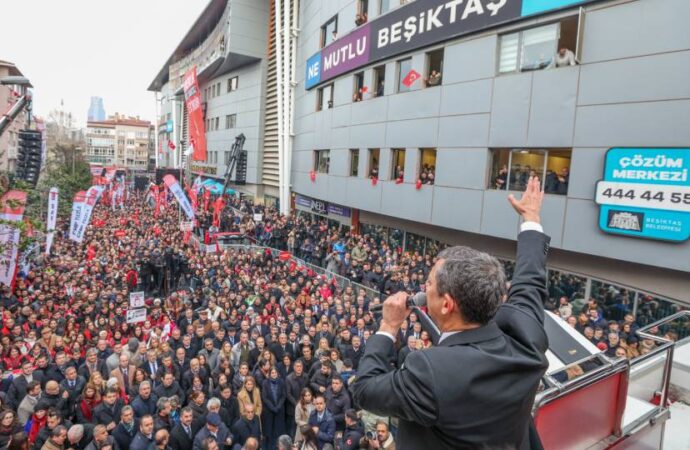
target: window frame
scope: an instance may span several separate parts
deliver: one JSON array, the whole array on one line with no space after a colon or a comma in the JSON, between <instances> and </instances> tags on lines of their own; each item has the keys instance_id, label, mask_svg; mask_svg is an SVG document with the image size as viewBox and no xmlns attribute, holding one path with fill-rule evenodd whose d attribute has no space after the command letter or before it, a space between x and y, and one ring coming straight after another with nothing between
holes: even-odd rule
<instances>
[{"instance_id":1,"label":"window frame","mask_svg":"<svg viewBox=\"0 0 690 450\"><path fill-rule=\"evenodd\" d=\"M335 26L333 31L335 32L337 37L338 29L338 13L324 23L321 27L321 31L320 48L323 48L332 43L334 41L328 42L328 26L334 22Z\"/></svg>"},{"instance_id":2,"label":"window frame","mask_svg":"<svg viewBox=\"0 0 690 450\"><path fill-rule=\"evenodd\" d=\"M557 152L570 152L570 159L569 172L572 165L572 148L564 147L550 147L538 148L516 147L511 147L507 148L490 148L491 155L489 168L488 185L487 189L496 190L493 183L494 178L493 173L495 155L499 152L508 151L508 159L507 163L508 173L506 179L506 188L501 190L511 191L511 176L513 167L513 154L522 152L533 153L543 152L543 158L544 162L542 168L542 174L540 182L542 191L545 189L546 178L549 162L549 154ZM551 195L568 196L568 189L564 194L560 194L552 192L545 192L545 194ZM525 192L522 190L512 190L514 192Z\"/></svg>"},{"instance_id":3,"label":"window frame","mask_svg":"<svg viewBox=\"0 0 690 450\"><path fill-rule=\"evenodd\" d=\"M372 68L373 74L373 90L372 97L377 98L385 96L386 67L384 63L383 65L376 66ZM384 83L384 92L381 93L381 95L378 95L378 88L381 81L385 82ZM383 76L381 79L381 73Z\"/></svg>"},{"instance_id":4,"label":"window frame","mask_svg":"<svg viewBox=\"0 0 690 450\"><path fill-rule=\"evenodd\" d=\"M364 88L364 70L353 74L353 95L352 102L355 103L360 102L364 100L364 93L360 90ZM361 86L359 86L359 81L361 81ZM358 100L354 100L358 97Z\"/></svg>"},{"instance_id":5,"label":"window frame","mask_svg":"<svg viewBox=\"0 0 690 450\"><path fill-rule=\"evenodd\" d=\"M239 76L235 76L233 77L228 79L227 82L227 93L229 93L237 91L239 87Z\"/></svg>"},{"instance_id":6,"label":"window frame","mask_svg":"<svg viewBox=\"0 0 690 450\"><path fill-rule=\"evenodd\" d=\"M351 177L359 177L359 157L360 149L350 149L349 154L350 158L349 159L350 164L349 175Z\"/></svg>"},{"instance_id":7,"label":"window frame","mask_svg":"<svg viewBox=\"0 0 690 450\"><path fill-rule=\"evenodd\" d=\"M399 160L400 155L402 155L402 164L401 169L404 175L405 169L406 148L391 148L391 156L390 179L396 182L398 178L397 175L397 170L396 170Z\"/></svg>"},{"instance_id":8,"label":"window frame","mask_svg":"<svg viewBox=\"0 0 690 450\"><path fill-rule=\"evenodd\" d=\"M330 83L321 87L317 89L317 107L316 111L321 111L331 109L333 108L334 88L334 83ZM324 90L330 88L330 98L328 101L326 109L323 108L323 100Z\"/></svg>"},{"instance_id":9,"label":"window frame","mask_svg":"<svg viewBox=\"0 0 690 450\"><path fill-rule=\"evenodd\" d=\"M230 114L226 115L226 129L232 129L236 128L237 116L236 112L235 114ZM232 117L232 126L230 126L230 122Z\"/></svg>"},{"instance_id":10,"label":"window frame","mask_svg":"<svg viewBox=\"0 0 690 450\"><path fill-rule=\"evenodd\" d=\"M427 88L438 87L443 85L443 77L445 58L445 47L441 47L436 49L425 52L425 62L424 87ZM428 85L427 81L430 75L431 69L431 61L432 55L437 53L441 53L442 57L441 56L440 79L437 85Z\"/></svg>"},{"instance_id":11,"label":"window frame","mask_svg":"<svg viewBox=\"0 0 690 450\"><path fill-rule=\"evenodd\" d=\"M433 182L427 184L432 186L435 185L436 180L436 176L438 153L438 148L434 147L419 147L419 163L417 164L417 168L416 179L420 179L424 167L424 154L428 151L432 151L434 155L434 163L433 167L434 167L433 173L434 177Z\"/></svg>"},{"instance_id":12,"label":"window frame","mask_svg":"<svg viewBox=\"0 0 690 450\"><path fill-rule=\"evenodd\" d=\"M411 56L404 58L402 58L396 61L396 69L397 73L396 82L396 93L406 93L412 91L411 87L406 87L403 82L404 77L402 74L402 64L407 61L411 62L410 63L410 70L412 70L412 64L413 58Z\"/></svg>"},{"instance_id":13,"label":"window frame","mask_svg":"<svg viewBox=\"0 0 690 450\"><path fill-rule=\"evenodd\" d=\"M329 174L330 168L330 149L323 149L319 150L314 150L314 160L313 169L315 173ZM325 171L321 171L321 164L325 159L325 163L326 167Z\"/></svg>"},{"instance_id":14,"label":"window frame","mask_svg":"<svg viewBox=\"0 0 690 450\"><path fill-rule=\"evenodd\" d=\"M367 165L366 169L367 178L371 178L372 167L372 163L374 154L376 154L377 164L376 162L377 168L376 166L377 174L377 179L380 179L381 174L380 170L381 164L381 148L368 148L367 151Z\"/></svg>"}]
</instances>

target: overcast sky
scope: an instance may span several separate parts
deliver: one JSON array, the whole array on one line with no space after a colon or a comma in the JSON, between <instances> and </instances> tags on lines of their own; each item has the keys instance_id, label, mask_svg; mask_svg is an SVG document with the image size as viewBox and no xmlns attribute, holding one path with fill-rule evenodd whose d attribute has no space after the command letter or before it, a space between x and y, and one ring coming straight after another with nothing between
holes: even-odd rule
<instances>
[{"instance_id":1,"label":"overcast sky","mask_svg":"<svg viewBox=\"0 0 690 450\"><path fill-rule=\"evenodd\" d=\"M85 126L91 96L103 97L106 114L123 113L153 121L155 113L153 94L147 88L167 59L210 0L21 0L12 3L12 8L4 10L0 32L0 59L15 63L34 86L34 113L44 117L64 99L65 110L72 112L79 126Z\"/></svg>"}]
</instances>

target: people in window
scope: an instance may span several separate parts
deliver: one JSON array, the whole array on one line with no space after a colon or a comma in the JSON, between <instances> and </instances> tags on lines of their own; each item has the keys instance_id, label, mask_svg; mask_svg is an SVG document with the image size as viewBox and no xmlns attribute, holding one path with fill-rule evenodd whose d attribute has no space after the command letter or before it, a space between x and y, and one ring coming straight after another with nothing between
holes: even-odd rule
<instances>
[{"instance_id":1,"label":"people in window","mask_svg":"<svg viewBox=\"0 0 690 450\"><path fill-rule=\"evenodd\" d=\"M436 86L441 84L441 73L440 71L432 70L430 74L425 80L426 86L429 87Z\"/></svg>"},{"instance_id":2,"label":"people in window","mask_svg":"<svg viewBox=\"0 0 690 450\"><path fill-rule=\"evenodd\" d=\"M356 18L355 22L356 26L360 26L368 22L368 16L366 12L362 13L358 13L356 16Z\"/></svg>"},{"instance_id":3,"label":"people in window","mask_svg":"<svg viewBox=\"0 0 690 450\"><path fill-rule=\"evenodd\" d=\"M384 95L384 86L385 82L384 80L380 80L378 83L376 92L376 96L379 97Z\"/></svg>"},{"instance_id":4,"label":"people in window","mask_svg":"<svg viewBox=\"0 0 690 450\"><path fill-rule=\"evenodd\" d=\"M549 68L557 68L569 66L574 66L579 63L576 58L574 52L570 50L565 47L561 47L558 51L555 57L549 66Z\"/></svg>"},{"instance_id":5,"label":"people in window","mask_svg":"<svg viewBox=\"0 0 690 450\"><path fill-rule=\"evenodd\" d=\"M362 101L362 93L360 89L353 94L353 102L358 102Z\"/></svg>"},{"instance_id":6,"label":"people in window","mask_svg":"<svg viewBox=\"0 0 690 450\"><path fill-rule=\"evenodd\" d=\"M503 165L499 171L497 176L495 179L495 188L499 190L505 190L507 187L508 170L507 165Z\"/></svg>"},{"instance_id":7,"label":"people in window","mask_svg":"<svg viewBox=\"0 0 690 450\"><path fill-rule=\"evenodd\" d=\"M398 165L395 170L395 180L398 184L403 182L404 178L404 172L402 166Z\"/></svg>"},{"instance_id":8,"label":"people in window","mask_svg":"<svg viewBox=\"0 0 690 450\"><path fill-rule=\"evenodd\" d=\"M372 169L371 167L369 178L371 179L378 178L379 174L378 167L378 162L375 158L372 162Z\"/></svg>"},{"instance_id":9,"label":"people in window","mask_svg":"<svg viewBox=\"0 0 690 450\"><path fill-rule=\"evenodd\" d=\"M420 179L423 184L433 185L435 178L435 167L431 165L425 164L422 168L420 175Z\"/></svg>"}]
</instances>

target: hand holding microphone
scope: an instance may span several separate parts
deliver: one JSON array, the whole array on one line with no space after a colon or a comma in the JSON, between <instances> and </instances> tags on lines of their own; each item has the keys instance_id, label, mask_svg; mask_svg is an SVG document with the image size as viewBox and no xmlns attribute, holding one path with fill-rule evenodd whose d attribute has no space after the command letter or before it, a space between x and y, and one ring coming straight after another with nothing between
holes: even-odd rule
<instances>
[{"instance_id":1,"label":"hand holding microphone","mask_svg":"<svg viewBox=\"0 0 690 450\"><path fill-rule=\"evenodd\" d=\"M384 308L384 304L390 299L398 295L403 294L406 299L406 304L407 308L420 307L426 306L426 292L419 292L412 296L408 296L404 292L400 292L390 297L384 302L370 307L369 310L372 313L376 313L381 312Z\"/></svg>"},{"instance_id":2,"label":"hand holding microphone","mask_svg":"<svg viewBox=\"0 0 690 450\"><path fill-rule=\"evenodd\" d=\"M396 336L411 310L415 310L422 325L422 329L428 332L434 346L438 343L441 332L432 319L419 308L426 305L427 298L425 292L420 292L411 297L406 292L398 292L385 300L383 304L377 305L370 307L370 312L374 313L382 311L382 318L379 330L390 334Z\"/></svg>"}]
</instances>

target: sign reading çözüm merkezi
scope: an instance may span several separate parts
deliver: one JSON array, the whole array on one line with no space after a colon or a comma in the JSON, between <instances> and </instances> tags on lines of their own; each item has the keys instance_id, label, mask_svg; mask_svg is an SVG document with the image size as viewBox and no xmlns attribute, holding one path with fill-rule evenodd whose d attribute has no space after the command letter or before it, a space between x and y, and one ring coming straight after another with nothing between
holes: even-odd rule
<instances>
[{"instance_id":1,"label":"sign reading \u00e7\u00f6z\u00fcm merkezi","mask_svg":"<svg viewBox=\"0 0 690 450\"><path fill-rule=\"evenodd\" d=\"M690 148L612 148L607 151L603 181L597 182L596 203L600 205L599 227L608 233L652 239L680 242L690 239Z\"/></svg>"},{"instance_id":2,"label":"sign reading \u00e7\u00f6z\u00fcm merkezi","mask_svg":"<svg viewBox=\"0 0 690 450\"><path fill-rule=\"evenodd\" d=\"M306 69L305 88L309 89L323 82L374 62L481 30L514 21L526 17L576 5L601 0L416 0L377 18L335 41L315 54L307 60Z\"/></svg>"}]
</instances>

